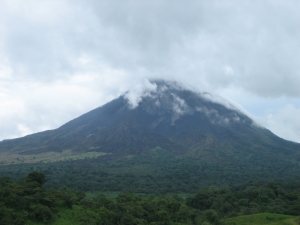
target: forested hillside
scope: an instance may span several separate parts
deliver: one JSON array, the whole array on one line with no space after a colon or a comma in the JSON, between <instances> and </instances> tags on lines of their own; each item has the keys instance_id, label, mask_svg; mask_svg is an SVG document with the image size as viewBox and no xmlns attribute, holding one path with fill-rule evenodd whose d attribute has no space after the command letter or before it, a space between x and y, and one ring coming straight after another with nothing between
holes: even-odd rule
<instances>
[{"instance_id":1,"label":"forested hillside","mask_svg":"<svg viewBox=\"0 0 300 225\"><path fill-rule=\"evenodd\" d=\"M140 224L163 225L196 224L194 225L207 224L235 224L231 221L242 220L236 216L250 215L254 215L258 213L274 213L272 214L264 214L253 217L262 220L262 216L266 220L280 221L288 218L297 220L296 217L280 216L276 214L281 214L298 216L300 213L300 191L298 183L290 183L288 187L272 182L265 184L256 184L250 183L230 189L211 187L199 190L195 195L188 196L176 195L167 195L163 196L145 195L140 196L129 192L120 193L116 198L109 198L102 194L87 198L84 192L79 192L65 188L58 190L43 187L46 180L45 176L42 172L33 171L25 177L16 182L11 181L9 177L4 177L0 178L0 225L15 224L15 225L30 224L49 224L112 225L136 225ZM231 220L225 218L232 218Z\"/></svg>"},{"instance_id":2,"label":"forested hillside","mask_svg":"<svg viewBox=\"0 0 300 225\"><path fill-rule=\"evenodd\" d=\"M47 177L46 187L58 189L64 186L84 191L130 191L134 193L155 194L178 193L195 193L201 188L212 186L216 186L226 188L242 184L249 181L256 182L267 182L271 180L282 182L289 182L292 180L299 180L299 174L300 166L282 161L256 157L257 164L253 165L246 159L238 164L231 164L231 162L220 164L204 162L200 159L190 158L179 158L161 149L157 149L152 151L150 156L132 156L115 160L108 160L104 161L100 158L94 159L89 159L51 163L20 164L5 166L1 166L0 176L9 176L16 181L34 170L42 171Z\"/></svg>"}]
</instances>

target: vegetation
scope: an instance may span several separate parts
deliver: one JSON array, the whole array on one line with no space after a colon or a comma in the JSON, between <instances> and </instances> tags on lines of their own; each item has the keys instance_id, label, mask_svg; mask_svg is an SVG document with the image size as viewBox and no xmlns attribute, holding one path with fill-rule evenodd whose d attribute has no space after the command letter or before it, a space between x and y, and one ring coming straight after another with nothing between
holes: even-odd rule
<instances>
[{"instance_id":1,"label":"vegetation","mask_svg":"<svg viewBox=\"0 0 300 225\"><path fill-rule=\"evenodd\" d=\"M71 150L63 150L65 151L57 152L43 152L39 154L29 155L12 154L9 152L0 153L0 165L20 164L41 162L46 163L64 161L69 161L83 159L96 158L100 156L106 155L106 153L100 152L96 152L92 151L74 154Z\"/></svg>"},{"instance_id":2,"label":"vegetation","mask_svg":"<svg viewBox=\"0 0 300 225\"><path fill-rule=\"evenodd\" d=\"M279 181L284 184L290 180L299 180L299 165L277 161L263 160L259 166L255 166L245 160L238 164L222 163L216 164L203 162L201 159L176 157L170 153L154 149L150 155L140 155L130 156L114 160L107 160L101 161L103 156L96 159L89 159L48 163L24 164L1 166L0 176L10 176L12 180L16 181L25 176L33 170L37 170L43 172L47 177L46 187L58 189L64 186L71 188L88 192L100 191L105 192L117 192L130 191L134 193L155 194L178 193L194 193L202 188L210 186L216 186L224 188L232 187L249 181L262 182L266 182L270 180Z\"/></svg>"},{"instance_id":3,"label":"vegetation","mask_svg":"<svg viewBox=\"0 0 300 225\"><path fill-rule=\"evenodd\" d=\"M206 224L224 225L251 224L278 224L299 224L300 206L300 188L294 184L285 187L273 182L259 185L251 183L229 189L213 187L201 189L197 193L186 198L178 195L139 195L124 191L113 198L98 194L92 198L87 197L83 191L76 191L65 188L59 190L43 187L47 179L42 172L33 171L17 182L13 182L9 177L0 177L0 225L14 224L18 225L27 224L31 225L38 224L74 224L82 225L86 224L93 225L122 225L129 224L174 225L193 224L197 225Z\"/></svg>"},{"instance_id":4,"label":"vegetation","mask_svg":"<svg viewBox=\"0 0 300 225\"><path fill-rule=\"evenodd\" d=\"M259 225L294 225L299 224L299 217L294 218L294 216L278 214L264 213L261 213L257 214L243 216L240 216L232 218L224 219L223 222L224 225L254 225L252 224Z\"/></svg>"}]
</instances>

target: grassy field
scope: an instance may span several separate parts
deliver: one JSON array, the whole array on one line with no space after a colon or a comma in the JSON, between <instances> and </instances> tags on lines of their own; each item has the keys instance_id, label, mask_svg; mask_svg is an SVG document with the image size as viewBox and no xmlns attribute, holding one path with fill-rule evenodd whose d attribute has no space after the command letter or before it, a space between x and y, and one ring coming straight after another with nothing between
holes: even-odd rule
<instances>
[{"instance_id":1,"label":"grassy field","mask_svg":"<svg viewBox=\"0 0 300 225\"><path fill-rule=\"evenodd\" d=\"M224 220L223 219L224 225L299 225L300 219L299 217L278 214L266 213L259 213L261 214L257 214L242 216L225 219Z\"/></svg>"},{"instance_id":2,"label":"grassy field","mask_svg":"<svg viewBox=\"0 0 300 225\"><path fill-rule=\"evenodd\" d=\"M70 161L82 159L95 158L105 155L107 153L99 152L89 152L79 153L81 154L74 153L70 150L65 150L61 152L46 152L34 155L24 155L14 154L4 153L0 154L0 165L16 164L29 163L33 163L40 162L47 163L65 161Z\"/></svg>"}]
</instances>

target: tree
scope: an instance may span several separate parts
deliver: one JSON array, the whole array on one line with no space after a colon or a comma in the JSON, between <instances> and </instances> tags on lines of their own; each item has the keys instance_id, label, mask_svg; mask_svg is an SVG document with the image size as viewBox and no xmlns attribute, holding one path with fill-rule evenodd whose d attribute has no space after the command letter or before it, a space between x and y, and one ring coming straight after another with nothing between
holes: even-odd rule
<instances>
[{"instance_id":1,"label":"tree","mask_svg":"<svg viewBox=\"0 0 300 225\"><path fill-rule=\"evenodd\" d=\"M36 182L40 185L38 186L43 186L43 185L46 181L45 175L42 172L34 171L30 173L29 173L27 177L24 179L28 182Z\"/></svg>"}]
</instances>

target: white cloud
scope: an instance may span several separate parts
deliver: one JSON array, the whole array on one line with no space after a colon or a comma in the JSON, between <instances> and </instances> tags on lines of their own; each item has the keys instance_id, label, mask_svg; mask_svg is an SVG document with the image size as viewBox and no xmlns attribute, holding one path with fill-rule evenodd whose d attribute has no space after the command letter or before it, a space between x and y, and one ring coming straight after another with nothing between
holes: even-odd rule
<instances>
[{"instance_id":1,"label":"white cloud","mask_svg":"<svg viewBox=\"0 0 300 225\"><path fill-rule=\"evenodd\" d=\"M4 79L11 78L12 73L12 69L10 65L8 60L0 60L0 79Z\"/></svg>"},{"instance_id":2,"label":"white cloud","mask_svg":"<svg viewBox=\"0 0 300 225\"><path fill-rule=\"evenodd\" d=\"M300 121L299 117L300 113L300 107L296 107L292 105L286 105L285 107L278 110L278 111L267 113L257 118L260 123L261 124L272 131L274 133L279 136L288 140L289 140L300 143Z\"/></svg>"},{"instance_id":3,"label":"white cloud","mask_svg":"<svg viewBox=\"0 0 300 225\"><path fill-rule=\"evenodd\" d=\"M9 82L12 81L0 82L0 127L5 129L0 129L0 137L3 139L18 137L34 132L56 128L88 111L93 109L117 97L129 88L130 83L126 82L127 76L123 71L119 71L107 68L102 68L102 73L111 77L110 79L99 76L94 73L79 73L69 77L69 79L59 80L46 84L42 82L21 80L16 83ZM123 85L116 86L116 80L123 82Z\"/></svg>"},{"instance_id":4,"label":"white cloud","mask_svg":"<svg viewBox=\"0 0 300 225\"><path fill-rule=\"evenodd\" d=\"M132 109L137 107L138 105L142 100L142 98L147 97L151 97L152 95L151 91L152 92L155 92L157 89L157 85L154 83L149 82L147 79L144 79L143 82L139 82L134 85L125 95L125 97L130 105Z\"/></svg>"},{"instance_id":5,"label":"white cloud","mask_svg":"<svg viewBox=\"0 0 300 225\"><path fill-rule=\"evenodd\" d=\"M183 115L187 113L188 111L188 107L185 101L179 97L173 94L173 99L174 97L173 104L173 109L175 113L176 111L176 114Z\"/></svg>"}]
</instances>

